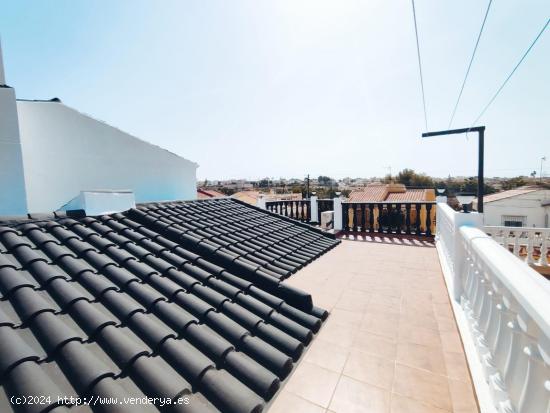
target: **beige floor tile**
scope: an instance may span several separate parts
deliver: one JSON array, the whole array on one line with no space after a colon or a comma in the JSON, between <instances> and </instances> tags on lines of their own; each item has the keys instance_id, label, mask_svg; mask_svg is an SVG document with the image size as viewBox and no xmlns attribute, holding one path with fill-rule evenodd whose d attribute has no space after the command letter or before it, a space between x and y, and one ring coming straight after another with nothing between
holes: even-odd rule
<instances>
[{"instance_id":1,"label":"beige floor tile","mask_svg":"<svg viewBox=\"0 0 550 413\"><path fill-rule=\"evenodd\" d=\"M329 319L325 323L318 334L318 338L330 343L338 345L341 347L348 348L352 346L355 337L357 333L357 327L349 326L338 324Z\"/></svg>"},{"instance_id":2,"label":"beige floor tile","mask_svg":"<svg viewBox=\"0 0 550 413\"><path fill-rule=\"evenodd\" d=\"M390 360L395 360L396 354L396 342L390 339L364 331L358 331L353 342L352 348L377 356Z\"/></svg>"},{"instance_id":3,"label":"beige floor tile","mask_svg":"<svg viewBox=\"0 0 550 413\"><path fill-rule=\"evenodd\" d=\"M323 368L309 362L303 361L298 367L285 386L285 391L288 391L324 408L328 407L331 397L338 382L339 374Z\"/></svg>"},{"instance_id":4,"label":"beige floor tile","mask_svg":"<svg viewBox=\"0 0 550 413\"><path fill-rule=\"evenodd\" d=\"M335 323L347 326L359 327L361 324L365 314L361 311L354 311L344 310L339 308L335 308L334 310L330 312L329 320Z\"/></svg>"},{"instance_id":5,"label":"beige floor tile","mask_svg":"<svg viewBox=\"0 0 550 413\"><path fill-rule=\"evenodd\" d=\"M440 334L443 350L445 352L452 352L457 353L464 354L462 343L459 335L457 331L441 331Z\"/></svg>"},{"instance_id":6,"label":"beige floor tile","mask_svg":"<svg viewBox=\"0 0 550 413\"><path fill-rule=\"evenodd\" d=\"M396 366L393 388L393 392L428 404L437 407L447 410L451 410L452 406L447 379L441 376L419 369L410 367L397 363Z\"/></svg>"},{"instance_id":7,"label":"beige floor tile","mask_svg":"<svg viewBox=\"0 0 550 413\"><path fill-rule=\"evenodd\" d=\"M434 303L433 306L436 317L441 318L446 318L454 321L454 317L450 304L442 304Z\"/></svg>"},{"instance_id":8,"label":"beige floor tile","mask_svg":"<svg viewBox=\"0 0 550 413\"><path fill-rule=\"evenodd\" d=\"M335 391L328 409L336 413L389 413L390 401L390 393L377 387L372 386L350 378L342 376Z\"/></svg>"},{"instance_id":9,"label":"beige floor tile","mask_svg":"<svg viewBox=\"0 0 550 413\"><path fill-rule=\"evenodd\" d=\"M275 400L267 412L271 413L324 413L325 409L287 391L283 390L277 395Z\"/></svg>"},{"instance_id":10,"label":"beige floor tile","mask_svg":"<svg viewBox=\"0 0 550 413\"><path fill-rule=\"evenodd\" d=\"M405 365L429 371L436 374L446 375L446 366L444 357L440 347L430 347L412 343L403 342L397 344L397 361Z\"/></svg>"},{"instance_id":11,"label":"beige floor tile","mask_svg":"<svg viewBox=\"0 0 550 413\"><path fill-rule=\"evenodd\" d=\"M361 291L345 290L340 297L335 307L341 309L351 311L364 311L368 304L370 298L370 294Z\"/></svg>"},{"instance_id":12,"label":"beige floor tile","mask_svg":"<svg viewBox=\"0 0 550 413\"><path fill-rule=\"evenodd\" d=\"M399 324L399 316L394 314L374 313L367 310L360 326L360 331L366 331L395 340L397 336Z\"/></svg>"},{"instance_id":13,"label":"beige floor tile","mask_svg":"<svg viewBox=\"0 0 550 413\"><path fill-rule=\"evenodd\" d=\"M272 408L283 406L284 413L296 411L334 413L391 411L395 413L468 413L477 411L461 343L435 248L404 246L402 241L378 238L377 242L345 242L285 281L310 292L316 305L327 309L332 313L304 356L303 360L282 391L288 394Z\"/></svg>"},{"instance_id":14,"label":"beige floor tile","mask_svg":"<svg viewBox=\"0 0 550 413\"><path fill-rule=\"evenodd\" d=\"M416 400L393 393L391 396L391 413L449 413L449 411L437 408L426 404Z\"/></svg>"},{"instance_id":15,"label":"beige floor tile","mask_svg":"<svg viewBox=\"0 0 550 413\"><path fill-rule=\"evenodd\" d=\"M479 411L478 408L473 391L472 384L456 380L449 379L449 387L451 395L453 411L455 413L476 413Z\"/></svg>"},{"instance_id":16,"label":"beige floor tile","mask_svg":"<svg viewBox=\"0 0 550 413\"><path fill-rule=\"evenodd\" d=\"M338 373L342 371L349 353L349 349L326 341L320 338L316 338L311 345L304 357L304 360L319 366Z\"/></svg>"},{"instance_id":17,"label":"beige floor tile","mask_svg":"<svg viewBox=\"0 0 550 413\"><path fill-rule=\"evenodd\" d=\"M421 313L405 313L405 312L401 314L400 323L407 325L426 328L432 330L436 332L440 331L438 322L433 315L428 315Z\"/></svg>"},{"instance_id":18,"label":"beige floor tile","mask_svg":"<svg viewBox=\"0 0 550 413\"><path fill-rule=\"evenodd\" d=\"M434 347L439 347L440 349L442 345L441 342L440 333L430 329L416 326L408 324L405 322L400 322L399 329L398 342L406 342Z\"/></svg>"},{"instance_id":19,"label":"beige floor tile","mask_svg":"<svg viewBox=\"0 0 550 413\"><path fill-rule=\"evenodd\" d=\"M471 381L470 374L464 354L460 353L454 353L444 352L444 356L446 367L447 375L449 378L456 379L462 381L469 382Z\"/></svg>"},{"instance_id":20,"label":"beige floor tile","mask_svg":"<svg viewBox=\"0 0 550 413\"><path fill-rule=\"evenodd\" d=\"M355 379L387 390L391 390L393 379L395 362L363 352L356 350L352 350L347 359L343 372L343 374Z\"/></svg>"},{"instance_id":21,"label":"beige floor tile","mask_svg":"<svg viewBox=\"0 0 550 413\"><path fill-rule=\"evenodd\" d=\"M438 326L440 332L457 332L456 324L454 319L438 318L436 318L436 319Z\"/></svg>"}]
</instances>

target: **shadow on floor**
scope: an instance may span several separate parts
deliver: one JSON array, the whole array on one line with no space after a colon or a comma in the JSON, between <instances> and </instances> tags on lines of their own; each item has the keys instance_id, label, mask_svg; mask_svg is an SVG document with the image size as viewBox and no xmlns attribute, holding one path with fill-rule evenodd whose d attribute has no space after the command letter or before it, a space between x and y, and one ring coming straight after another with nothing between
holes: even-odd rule
<instances>
[{"instance_id":1,"label":"shadow on floor","mask_svg":"<svg viewBox=\"0 0 550 413\"><path fill-rule=\"evenodd\" d=\"M341 232L337 234L337 238L347 240L363 242L367 242L387 244L409 246L435 248L435 241L433 237L419 237L407 235L387 234L369 234L349 232Z\"/></svg>"}]
</instances>

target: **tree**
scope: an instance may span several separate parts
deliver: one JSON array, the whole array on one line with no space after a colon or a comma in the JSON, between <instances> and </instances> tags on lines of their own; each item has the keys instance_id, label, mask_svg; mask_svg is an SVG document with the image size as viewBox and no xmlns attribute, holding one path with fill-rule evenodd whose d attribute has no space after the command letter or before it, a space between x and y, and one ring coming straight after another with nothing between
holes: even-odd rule
<instances>
[{"instance_id":1,"label":"tree","mask_svg":"<svg viewBox=\"0 0 550 413\"><path fill-rule=\"evenodd\" d=\"M319 176L317 180L318 180L318 184L324 186L330 186L333 180L329 177L327 176Z\"/></svg>"},{"instance_id":2,"label":"tree","mask_svg":"<svg viewBox=\"0 0 550 413\"><path fill-rule=\"evenodd\" d=\"M419 187L432 188L434 187L434 183L433 179L425 174L417 174L414 170L405 168L397 174L396 181L403 184L408 187Z\"/></svg>"},{"instance_id":3,"label":"tree","mask_svg":"<svg viewBox=\"0 0 550 413\"><path fill-rule=\"evenodd\" d=\"M522 178L521 176L519 177L511 178L503 181L502 186L503 189L506 190L514 189L515 188L526 185L526 181L523 176Z\"/></svg>"},{"instance_id":4,"label":"tree","mask_svg":"<svg viewBox=\"0 0 550 413\"><path fill-rule=\"evenodd\" d=\"M270 183L269 179L265 178L261 180L260 180L258 184L259 187L262 188L268 188Z\"/></svg>"}]
</instances>

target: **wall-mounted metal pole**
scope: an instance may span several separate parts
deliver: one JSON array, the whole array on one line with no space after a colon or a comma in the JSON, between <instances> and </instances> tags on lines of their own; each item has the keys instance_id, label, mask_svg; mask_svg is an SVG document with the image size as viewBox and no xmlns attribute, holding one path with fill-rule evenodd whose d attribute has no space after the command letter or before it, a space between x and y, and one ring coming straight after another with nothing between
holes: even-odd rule
<instances>
[{"instance_id":1,"label":"wall-mounted metal pole","mask_svg":"<svg viewBox=\"0 0 550 413\"><path fill-rule=\"evenodd\" d=\"M447 130L432 132L427 132L422 134L422 137L429 137L445 135L466 133L471 132L478 132L478 171L477 194L477 211L482 214L483 210L484 181L484 136L485 126L478 126L480 127L475 127L459 129Z\"/></svg>"}]
</instances>

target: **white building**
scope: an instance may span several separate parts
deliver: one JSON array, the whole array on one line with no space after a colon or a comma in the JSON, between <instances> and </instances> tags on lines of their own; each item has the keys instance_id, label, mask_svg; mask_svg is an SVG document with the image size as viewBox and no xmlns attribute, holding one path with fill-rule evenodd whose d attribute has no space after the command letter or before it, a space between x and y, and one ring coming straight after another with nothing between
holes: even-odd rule
<instances>
[{"instance_id":1,"label":"white building","mask_svg":"<svg viewBox=\"0 0 550 413\"><path fill-rule=\"evenodd\" d=\"M2 54L0 49L0 215L19 215L28 213L49 212L57 210L86 190L130 190L134 192L136 202L142 202L196 198L196 169L198 165L175 154L130 135L67 106L56 99L48 101L31 101L17 100L14 89L6 85L2 61Z\"/></svg>"},{"instance_id":2,"label":"white building","mask_svg":"<svg viewBox=\"0 0 550 413\"><path fill-rule=\"evenodd\" d=\"M550 190L536 187L524 187L484 196L484 224L488 226L538 227L539 228L545 228L549 227L550 204ZM474 201L474 209L477 204Z\"/></svg>"}]
</instances>

